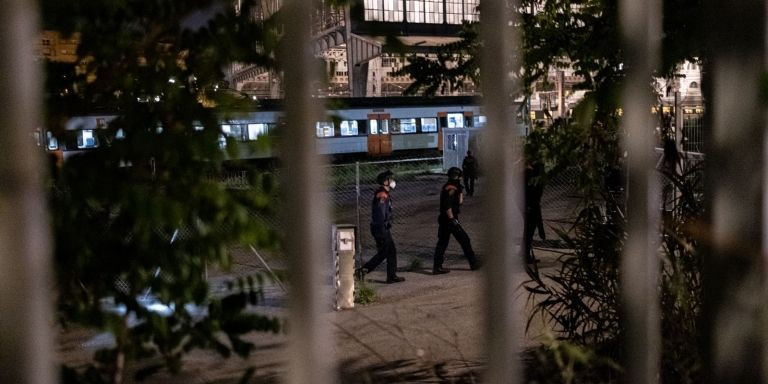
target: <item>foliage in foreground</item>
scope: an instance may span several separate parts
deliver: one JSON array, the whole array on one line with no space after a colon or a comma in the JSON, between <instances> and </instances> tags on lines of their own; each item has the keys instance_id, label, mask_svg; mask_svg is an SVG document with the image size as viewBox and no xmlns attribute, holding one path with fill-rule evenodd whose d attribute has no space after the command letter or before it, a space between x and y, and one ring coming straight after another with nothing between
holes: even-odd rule
<instances>
[{"instance_id":1,"label":"foliage in foreground","mask_svg":"<svg viewBox=\"0 0 768 384\"><path fill-rule=\"evenodd\" d=\"M262 316L247 308L260 300L261 277L255 275L233 283L221 296L212 297L206 275L208 268L228 269L233 259L228 249L232 244L274 245L277 239L259 219L270 215L275 184L268 175L259 175L251 182L263 188L228 189L221 180L221 162L225 158L219 146L218 119L229 109L251 102L216 90L224 77L222 70L235 61L273 66L276 36L269 23L256 25L250 17L251 1L240 1L243 13L235 13L230 0L206 0L187 2L157 0L99 1L42 1L44 28L79 37L77 63L48 63L45 96L47 129L59 136L70 117L96 113L117 115L105 130L99 148L69 158L55 171L51 194L59 317L62 323L104 330L114 335L114 345L98 352L88 367L64 368L64 382L120 383L126 372L136 372L136 380L162 369L179 371L184 354L196 348L209 348L225 356L247 356L255 347L241 336L252 331L278 332L282 327L278 319Z\"/></svg>"},{"instance_id":2,"label":"foliage in foreground","mask_svg":"<svg viewBox=\"0 0 768 384\"><path fill-rule=\"evenodd\" d=\"M583 175L578 179L583 183L581 190L596 192L585 196L573 227L558 234L571 251L559 256L559 270L543 275L530 273L531 280L525 285L534 308L528 323L543 317L557 337L529 352L528 378L541 382L620 382L622 370L617 363L624 361L622 315L620 310L619 265L626 236L622 182L612 181L611 173L603 173L602 179ZM673 146L668 146L659 170L662 181L664 202L663 220L660 226L662 241L660 251L660 292L662 344L661 374L663 382L697 382L701 379L698 329L698 316L700 309L700 261L695 228L703 213L701 190L701 164L678 167L674 164L690 164L679 160ZM604 167L581 167L590 159L589 146L580 145L570 152L571 160L583 159L575 165L583 173L596 169L609 169L610 162L599 161ZM534 135L529 143L529 154L533 153L558 165L562 160L550 158L546 149L556 138L543 145ZM547 133L557 137L560 121ZM573 127L568 134L579 131L579 127ZM549 169L555 173L556 166Z\"/></svg>"}]
</instances>

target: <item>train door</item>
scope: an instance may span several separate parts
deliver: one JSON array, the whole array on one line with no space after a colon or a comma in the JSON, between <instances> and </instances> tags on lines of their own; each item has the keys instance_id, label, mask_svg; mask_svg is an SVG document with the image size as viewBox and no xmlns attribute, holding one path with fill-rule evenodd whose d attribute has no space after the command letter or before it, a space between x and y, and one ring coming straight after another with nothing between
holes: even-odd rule
<instances>
[{"instance_id":1,"label":"train door","mask_svg":"<svg viewBox=\"0 0 768 384\"><path fill-rule=\"evenodd\" d=\"M368 154L374 156L384 156L392 154L392 142L389 127L390 114L369 114L368 117L369 122L368 125Z\"/></svg>"},{"instance_id":2,"label":"train door","mask_svg":"<svg viewBox=\"0 0 768 384\"><path fill-rule=\"evenodd\" d=\"M440 124L441 135L438 137L443 140L438 144L442 144L443 156L443 166L445 170L451 167L461 167L462 162L467 150L469 148L470 130L465 121L472 121L471 114L467 115L463 113L441 113L440 120Z\"/></svg>"}]
</instances>

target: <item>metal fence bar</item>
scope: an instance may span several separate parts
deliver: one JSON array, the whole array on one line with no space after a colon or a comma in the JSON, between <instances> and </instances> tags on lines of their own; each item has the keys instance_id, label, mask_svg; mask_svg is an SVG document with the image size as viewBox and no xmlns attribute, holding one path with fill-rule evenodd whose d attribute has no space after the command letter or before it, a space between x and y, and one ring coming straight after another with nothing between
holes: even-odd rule
<instances>
[{"instance_id":1,"label":"metal fence bar","mask_svg":"<svg viewBox=\"0 0 768 384\"><path fill-rule=\"evenodd\" d=\"M518 39L513 9L517 9L519 2L514 0L483 0L481 4L481 34L484 46L481 56L482 85L488 122L482 162L488 175L494 175L495 182L487 184L488 193L485 208L488 247L485 294L485 341L488 364L485 381L489 383L521 383L519 356L524 310L522 303L514 301L515 291L520 284L522 265L522 219L523 185L522 162L514 162L521 157L522 152L515 141L515 116L510 113L511 96L513 91L512 76L514 72L516 56L514 52Z\"/></svg>"},{"instance_id":2,"label":"metal fence bar","mask_svg":"<svg viewBox=\"0 0 768 384\"><path fill-rule=\"evenodd\" d=\"M313 130L305 127L313 127L320 118L318 100L312 97L313 91L312 86L318 78L319 69L313 59L310 41L311 17L315 3L302 0L284 0L283 7L285 30L280 55L284 70L286 130L284 134L281 153L285 161L283 170L285 190L285 248L291 273L289 318L290 328L288 347L288 373L285 382L294 384L315 383L321 384L335 383L332 355L327 353L331 341L328 323L321 317L330 307L330 281L326 282L329 290L323 288L324 279L333 276L330 269L332 265L330 240L331 228L324 199L318 198L317 188L323 185L321 158L315 154Z\"/></svg>"},{"instance_id":3,"label":"metal fence bar","mask_svg":"<svg viewBox=\"0 0 768 384\"><path fill-rule=\"evenodd\" d=\"M763 191L765 177L764 148L766 117L761 85L764 84L766 15L765 2L761 0L738 0L730 2L705 1L707 16L709 51L712 55L704 83L708 104L706 109L711 119L712 147L707 150L706 187L711 199L706 211L711 213L710 248L704 258L703 286L704 356L705 376L710 383L759 383L767 380L764 373L766 328L765 256L761 254L764 225L762 221Z\"/></svg>"},{"instance_id":4,"label":"metal fence bar","mask_svg":"<svg viewBox=\"0 0 768 384\"><path fill-rule=\"evenodd\" d=\"M48 229L47 206L43 191L44 171L42 152L35 149L29 132L41 123L40 67L35 63L34 51L38 35L36 2L24 0L4 1L0 13L0 52L4 53L0 65L0 134L0 203L0 308L0 383L55 383L53 352L54 348L50 264L50 235Z\"/></svg>"},{"instance_id":5,"label":"metal fence bar","mask_svg":"<svg viewBox=\"0 0 768 384\"><path fill-rule=\"evenodd\" d=\"M624 363L627 383L646 384L658 381L660 358L660 321L658 288L659 278L658 250L659 198L658 177L655 173L654 139L652 129L655 123L650 109L654 102L648 86L660 58L661 28L661 2L657 0L638 1L634 0L621 0L619 4L620 17L627 68L627 78L622 98L624 113L623 121L628 137L624 144L628 154L627 230L628 236L621 263L622 298L625 328L626 353Z\"/></svg>"}]
</instances>

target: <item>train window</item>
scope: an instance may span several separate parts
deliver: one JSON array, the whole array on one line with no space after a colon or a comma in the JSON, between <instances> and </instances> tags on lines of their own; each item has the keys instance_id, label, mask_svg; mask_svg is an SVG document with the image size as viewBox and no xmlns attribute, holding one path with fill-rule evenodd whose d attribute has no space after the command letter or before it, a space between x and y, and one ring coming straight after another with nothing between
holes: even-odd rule
<instances>
[{"instance_id":1,"label":"train window","mask_svg":"<svg viewBox=\"0 0 768 384\"><path fill-rule=\"evenodd\" d=\"M316 122L317 137L333 137L334 135L334 126L333 122Z\"/></svg>"},{"instance_id":2,"label":"train window","mask_svg":"<svg viewBox=\"0 0 768 384\"><path fill-rule=\"evenodd\" d=\"M267 134L269 130L268 128L268 124L264 123L257 123L253 124L247 124L247 140L257 140L259 136L262 136Z\"/></svg>"},{"instance_id":3,"label":"train window","mask_svg":"<svg viewBox=\"0 0 768 384\"><path fill-rule=\"evenodd\" d=\"M58 150L59 146L58 139L52 135L52 132L48 131L47 134L47 149L50 150Z\"/></svg>"},{"instance_id":4,"label":"train window","mask_svg":"<svg viewBox=\"0 0 768 384\"><path fill-rule=\"evenodd\" d=\"M478 128L486 126L487 120L486 116L482 115L477 115L479 116L473 116L473 127L474 127Z\"/></svg>"},{"instance_id":5,"label":"train window","mask_svg":"<svg viewBox=\"0 0 768 384\"><path fill-rule=\"evenodd\" d=\"M340 130L341 136L354 136L358 135L358 122L354 120L349 121L345 120L340 122Z\"/></svg>"},{"instance_id":6,"label":"train window","mask_svg":"<svg viewBox=\"0 0 768 384\"><path fill-rule=\"evenodd\" d=\"M389 134L389 120L385 119L379 120L370 120L370 134Z\"/></svg>"},{"instance_id":7,"label":"train window","mask_svg":"<svg viewBox=\"0 0 768 384\"><path fill-rule=\"evenodd\" d=\"M421 118L421 131L424 132L437 132L437 119L435 118Z\"/></svg>"},{"instance_id":8,"label":"train window","mask_svg":"<svg viewBox=\"0 0 768 384\"><path fill-rule=\"evenodd\" d=\"M392 133L412 133L416 132L416 118L404 118L402 119L391 119L392 127Z\"/></svg>"},{"instance_id":9,"label":"train window","mask_svg":"<svg viewBox=\"0 0 768 384\"><path fill-rule=\"evenodd\" d=\"M447 128L463 128L464 126L464 118L463 114L459 113L451 113L447 114Z\"/></svg>"},{"instance_id":10,"label":"train window","mask_svg":"<svg viewBox=\"0 0 768 384\"><path fill-rule=\"evenodd\" d=\"M244 125L234 124L233 125L227 124L222 125L222 132L226 137L232 137L236 139L241 140L245 137L244 132Z\"/></svg>"},{"instance_id":11,"label":"train window","mask_svg":"<svg viewBox=\"0 0 768 384\"><path fill-rule=\"evenodd\" d=\"M77 137L77 148L81 149L88 148L94 148L98 147L99 143L97 138L94 134L93 130L83 130L78 132Z\"/></svg>"},{"instance_id":12,"label":"train window","mask_svg":"<svg viewBox=\"0 0 768 384\"><path fill-rule=\"evenodd\" d=\"M381 119L380 122L379 133L382 134L388 134L389 132L389 120L385 119Z\"/></svg>"}]
</instances>

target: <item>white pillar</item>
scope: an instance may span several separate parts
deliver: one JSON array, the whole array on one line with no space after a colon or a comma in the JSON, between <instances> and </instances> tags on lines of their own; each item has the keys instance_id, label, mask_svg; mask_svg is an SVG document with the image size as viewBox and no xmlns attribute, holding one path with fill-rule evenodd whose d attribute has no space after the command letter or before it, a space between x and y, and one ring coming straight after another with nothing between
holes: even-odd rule
<instances>
[{"instance_id":1,"label":"white pillar","mask_svg":"<svg viewBox=\"0 0 768 384\"><path fill-rule=\"evenodd\" d=\"M46 200L43 191L43 177L46 173L43 150L35 147L31 132L39 126L43 112L40 101L42 74L34 56L39 36L36 2L25 0L7 0L0 9L0 101L0 197L0 383L54 383L53 343L52 288L50 270L50 239Z\"/></svg>"},{"instance_id":2,"label":"white pillar","mask_svg":"<svg viewBox=\"0 0 768 384\"><path fill-rule=\"evenodd\" d=\"M627 74L622 99L622 107L624 111L623 124L627 133L624 147L627 152L627 227L628 235L621 263L621 290L627 351L623 365L626 370L626 383L643 384L657 382L660 362L660 335L658 251L659 199L658 176L654 169L654 152L655 144L653 130L656 125L651 109L655 102L648 86L660 60L661 26L661 0L636 1L632 0L620 0L619 5L621 29L626 59Z\"/></svg>"},{"instance_id":3,"label":"white pillar","mask_svg":"<svg viewBox=\"0 0 768 384\"><path fill-rule=\"evenodd\" d=\"M286 240L285 248L289 263L291 281L289 296L290 303L289 307L288 376L286 382L290 384L303 384L307 383L328 384L335 383L332 356L328 352L331 341L329 326L322 315L330 310L331 247L329 233L331 228L325 199L318 198L318 190L322 190L327 179L322 176L322 159L317 155L314 147L315 133L314 127L320 116L319 99L313 97L312 85L319 79L320 65L314 60L311 42L311 18L314 3L302 0L286 0L283 5L284 45L279 57L284 65L283 79L285 87L285 124L281 152L283 163L282 172L285 191L284 212Z\"/></svg>"},{"instance_id":4,"label":"white pillar","mask_svg":"<svg viewBox=\"0 0 768 384\"><path fill-rule=\"evenodd\" d=\"M481 56L482 87L488 123L486 127L484 145L480 154L486 173L494 175L494 182L488 184L488 199L486 207L488 255L484 269L487 283L485 287L485 342L488 367L484 381L488 383L521 383L520 350L523 333L524 311L523 304L515 300L517 288L522 281L522 257L523 218L520 210L523 200L523 185L522 162L518 161L522 155L512 108L513 81L512 76L516 67L514 50L517 45L518 38L514 24L514 14L511 10L516 9L518 1L483 1L481 5L481 35L485 45Z\"/></svg>"}]
</instances>

